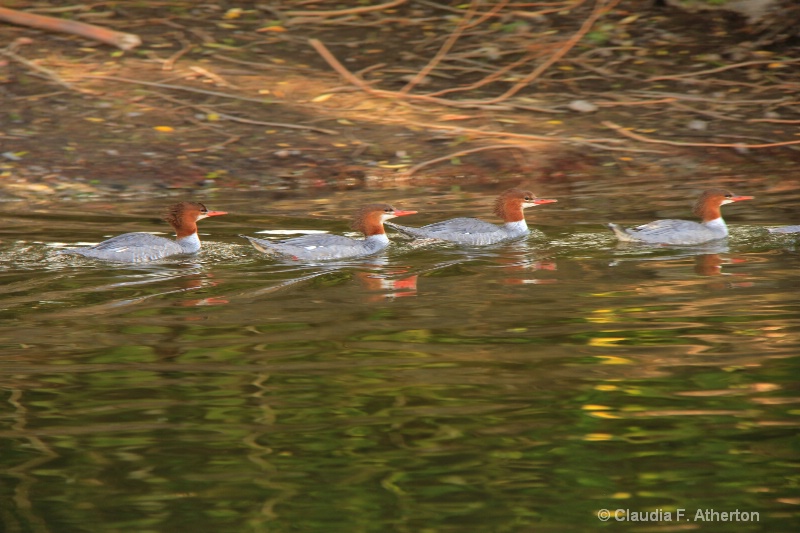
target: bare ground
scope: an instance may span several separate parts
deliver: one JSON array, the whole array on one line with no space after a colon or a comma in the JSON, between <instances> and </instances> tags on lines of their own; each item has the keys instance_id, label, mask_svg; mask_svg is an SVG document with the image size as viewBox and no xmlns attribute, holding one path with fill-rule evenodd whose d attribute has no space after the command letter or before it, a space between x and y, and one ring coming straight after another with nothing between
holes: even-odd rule
<instances>
[{"instance_id":1,"label":"bare ground","mask_svg":"<svg viewBox=\"0 0 800 533\"><path fill-rule=\"evenodd\" d=\"M575 1L560 4L497 2L485 7L479 3L410 1L361 12L334 2L272 2L269 7L247 2L112 2L82 7L66 2L18 2L12 7L89 22L141 36L142 46L125 52L80 37L0 23L0 143L0 189L10 196L60 198L126 193L155 194L166 189L255 188L277 191L394 186L412 182L523 181L621 175L632 170L688 180L697 172L738 173L760 179L767 174L797 173L800 151L800 44L791 40L760 41L742 18L721 12L692 15L653 8L649 2Z\"/></svg>"}]
</instances>

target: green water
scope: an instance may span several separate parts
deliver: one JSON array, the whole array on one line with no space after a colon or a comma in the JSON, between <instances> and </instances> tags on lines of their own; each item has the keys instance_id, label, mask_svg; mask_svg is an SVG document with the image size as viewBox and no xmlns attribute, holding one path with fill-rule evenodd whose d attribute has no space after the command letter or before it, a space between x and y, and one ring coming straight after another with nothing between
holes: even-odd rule
<instances>
[{"instance_id":1,"label":"green water","mask_svg":"<svg viewBox=\"0 0 800 533\"><path fill-rule=\"evenodd\" d=\"M489 220L494 188L453 191L420 188L361 191L289 197L216 191L197 199L230 215L201 222L204 249L197 257L144 266L113 265L55 254L59 248L128 231L167 231L155 218L163 207L185 197L119 200L113 213L110 201L48 203L4 202L0 249L0 530L11 532L506 532L616 530L796 531L800 521L800 462L798 374L800 370L800 255L796 236L768 236L765 227L798 222L800 194L773 193L766 185L727 184L757 199L724 208L733 235L726 244L694 249L619 247L601 224L607 220L630 223L666 217L687 217L696 185L653 196L644 182L616 191L588 182L536 187L537 194L561 201L529 210L528 222L544 233L524 241L474 251L439 245L415 246L392 235L393 245L384 255L343 264L307 265L269 261L236 235L270 229L347 231L347 216L357 205L379 200L421 213L403 221L416 226L453 216L478 215ZM758 513L747 521L717 517L698 522L697 511ZM615 514L607 523L597 518L602 508ZM656 523L642 521L648 512L661 513Z\"/></svg>"}]
</instances>

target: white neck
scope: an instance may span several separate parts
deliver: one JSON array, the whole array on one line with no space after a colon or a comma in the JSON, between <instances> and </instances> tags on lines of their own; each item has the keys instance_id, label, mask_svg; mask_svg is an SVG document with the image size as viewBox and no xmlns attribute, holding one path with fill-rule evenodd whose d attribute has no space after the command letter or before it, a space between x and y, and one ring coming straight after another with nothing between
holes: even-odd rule
<instances>
[{"instance_id":1,"label":"white neck","mask_svg":"<svg viewBox=\"0 0 800 533\"><path fill-rule=\"evenodd\" d=\"M509 234L515 236L528 234L529 230L525 219L521 219L523 220L512 222L506 222L503 227Z\"/></svg>"},{"instance_id":2,"label":"white neck","mask_svg":"<svg viewBox=\"0 0 800 533\"><path fill-rule=\"evenodd\" d=\"M365 244L369 249L378 250L382 249L388 246L390 242L385 232L380 234L376 234L369 236L364 239Z\"/></svg>"},{"instance_id":3,"label":"white neck","mask_svg":"<svg viewBox=\"0 0 800 533\"><path fill-rule=\"evenodd\" d=\"M704 227L705 226L715 233L720 235L724 237L728 235L728 229L722 217L717 218L703 223Z\"/></svg>"},{"instance_id":4,"label":"white neck","mask_svg":"<svg viewBox=\"0 0 800 533\"><path fill-rule=\"evenodd\" d=\"M199 251L201 247L201 243L197 232L190 235L181 238L176 241L181 248L186 253L195 253Z\"/></svg>"}]
</instances>

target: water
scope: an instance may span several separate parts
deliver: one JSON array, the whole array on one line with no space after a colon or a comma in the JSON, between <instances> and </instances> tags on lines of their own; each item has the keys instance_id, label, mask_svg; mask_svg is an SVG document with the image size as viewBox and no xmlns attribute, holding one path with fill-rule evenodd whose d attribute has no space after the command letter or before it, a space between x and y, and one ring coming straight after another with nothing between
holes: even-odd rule
<instances>
[{"instance_id":1,"label":"water","mask_svg":"<svg viewBox=\"0 0 800 533\"><path fill-rule=\"evenodd\" d=\"M66 244L96 242L118 232L167 229L155 220L158 209L186 197L120 200L116 217L108 201L48 203L4 202L0 244L1 522L5 531L36 532L314 531L487 532L578 531L601 526L636 531L672 531L694 526L719 531L794 531L800 523L797 380L800 349L798 238L767 235L765 227L798 222L798 192L781 183L727 183L739 194L755 194L756 200L723 208L733 233L727 243L701 248L619 246L601 222L633 223L668 217L687 217L697 183L652 194L652 182L635 180L615 188L595 181L537 185L536 193L561 202L528 210L530 223L544 232L528 240L473 251L444 245L416 246L396 238L386 254L355 262L308 265L267 260L236 235L271 229L348 231L346 218L356 205L379 200L422 212L403 221L414 226L450 217L477 214L491 220L490 200L503 186L453 190L419 187L286 197L218 191L196 198L231 215L200 222L204 248L197 257L142 266L112 265L55 253ZM738 511L756 515L734 518L701 513ZM597 519L602 508L614 512L608 523Z\"/></svg>"}]
</instances>

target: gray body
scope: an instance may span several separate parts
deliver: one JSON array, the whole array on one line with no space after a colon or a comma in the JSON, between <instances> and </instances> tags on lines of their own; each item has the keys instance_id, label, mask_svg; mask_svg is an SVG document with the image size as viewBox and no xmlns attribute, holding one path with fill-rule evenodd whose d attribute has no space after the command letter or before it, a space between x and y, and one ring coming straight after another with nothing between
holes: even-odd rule
<instances>
[{"instance_id":1,"label":"gray body","mask_svg":"<svg viewBox=\"0 0 800 533\"><path fill-rule=\"evenodd\" d=\"M786 226L775 228L768 229L770 233L777 233L781 234L790 233L800 233L800 225L796 225L792 226Z\"/></svg>"},{"instance_id":2,"label":"gray body","mask_svg":"<svg viewBox=\"0 0 800 533\"><path fill-rule=\"evenodd\" d=\"M303 260L307 261L344 259L371 255L385 249L390 242L384 233L370 236L362 240L358 240L338 235L308 235L281 241L273 241L241 235L242 237L247 238L256 249L265 253L295 260Z\"/></svg>"},{"instance_id":3,"label":"gray body","mask_svg":"<svg viewBox=\"0 0 800 533\"><path fill-rule=\"evenodd\" d=\"M143 232L135 232L117 236L91 247L63 250L63 254L79 255L92 258L112 261L136 263L153 261L176 255L193 254L199 251L201 246L197 233L177 240L173 240Z\"/></svg>"},{"instance_id":4,"label":"gray body","mask_svg":"<svg viewBox=\"0 0 800 533\"><path fill-rule=\"evenodd\" d=\"M422 239L434 239L466 245L487 245L524 237L530 233L525 220L510 222L500 226L477 219L463 217L435 223L418 228L404 226L389 222L386 225L410 237Z\"/></svg>"},{"instance_id":5,"label":"gray body","mask_svg":"<svg viewBox=\"0 0 800 533\"><path fill-rule=\"evenodd\" d=\"M660 220L636 227L626 228L612 223L608 225L622 242L640 242L652 244L687 245L694 245L728 237L728 229L721 217L708 222L702 223L691 221L671 219Z\"/></svg>"}]
</instances>

